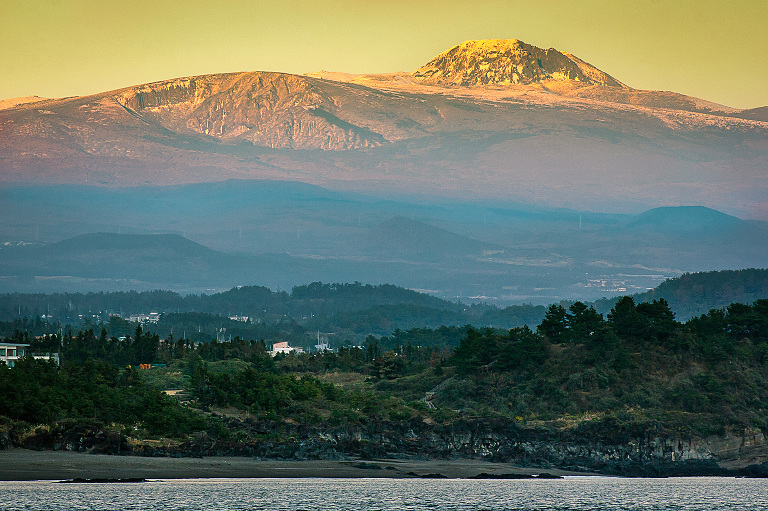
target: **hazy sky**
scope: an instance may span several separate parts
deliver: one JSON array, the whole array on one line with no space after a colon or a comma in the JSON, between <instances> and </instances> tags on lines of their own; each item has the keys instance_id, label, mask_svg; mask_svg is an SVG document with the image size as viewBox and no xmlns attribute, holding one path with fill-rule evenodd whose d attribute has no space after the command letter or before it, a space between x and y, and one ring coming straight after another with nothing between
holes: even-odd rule
<instances>
[{"instance_id":1,"label":"hazy sky","mask_svg":"<svg viewBox=\"0 0 768 511\"><path fill-rule=\"evenodd\" d=\"M52 97L89 94L162 79L216 72L262 70L298 73L325 70L359 73L414 70L439 53L467 39L516 38L535 45L569 51L633 87L676 91L736 107L748 108L768 105L768 0L528 0L524 1L462 0L303 0L201 1L193 0L0 0L0 98L33 95Z\"/></svg>"}]
</instances>

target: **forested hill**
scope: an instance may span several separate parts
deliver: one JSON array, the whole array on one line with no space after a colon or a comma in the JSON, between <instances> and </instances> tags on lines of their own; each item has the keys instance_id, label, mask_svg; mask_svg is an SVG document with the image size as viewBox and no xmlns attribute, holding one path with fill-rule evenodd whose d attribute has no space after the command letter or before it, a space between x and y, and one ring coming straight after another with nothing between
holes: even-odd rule
<instances>
[{"instance_id":1,"label":"forested hill","mask_svg":"<svg viewBox=\"0 0 768 511\"><path fill-rule=\"evenodd\" d=\"M458 304L392 285L365 285L358 282L349 284L327 284L316 282L308 285L296 286L290 293L283 291L273 291L263 286L248 286L238 287L222 293L183 296L172 291L121 292L32 294L12 293L0 295L0 320L9 320L24 314L45 313L66 310L119 313L123 315L153 311L162 313L197 312L225 315L245 314L249 315L264 314L291 317L307 313L316 314L329 314L357 310L362 310L381 305L402 304L415 305L444 310L459 310Z\"/></svg>"},{"instance_id":2,"label":"forested hill","mask_svg":"<svg viewBox=\"0 0 768 511\"><path fill-rule=\"evenodd\" d=\"M12 293L0 295L0 335L12 335L15 330L28 330L35 335L57 331L44 324L73 325L108 323L114 315L127 316L155 311L164 315L155 332L165 336L171 331L194 332L194 340L211 340L216 329L226 328L229 335L239 335L244 338L270 338L272 334L259 330L256 326L298 322L304 331L332 332L351 342L359 342L368 335L387 335L395 329L434 328L443 325L509 328L527 325L533 327L544 318L545 306L515 305L503 309L483 304L465 305L389 284L377 285L356 283L334 284L315 282L307 285L296 286L289 292L258 286L241 286L222 293L183 296L170 291L33 294ZM686 274L666 281L653 290L632 297L638 303L665 298L678 320L686 320L735 303L749 304L759 299L768 298L768 269L746 269L742 270ZM606 315L620 298L596 301L595 310ZM249 317L248 326L227 317ZM26 324L15 324L25 319L40 323L39 328ZM112 329L109 333L121 333L124 329ZM279 335L285 335L285 328L281 328Z\"/></svg>"},{"instance_id":3,"label":"forested hill","mask_svg":"<svg viewBox=\"0 0 768 511\"><path fill-rule=\"evenodd\" d=\"M133 333L120 338L90 329L29 339L32 352L59 352L61 365L25 357L0 372L0 395L14 397L0 401L0 448L14 446L41 449L73 449L120 454L191 456L233 455L297 459L467 457L532 466L625 475L768 475L768 453L765 438L768 428L768 300L731 305L683 323L678 321L664 300L636 304L631 297L622 297L605 317L583 302L550 306L538 327L504 330L446 327L393 333L391 338L370 338L361 346L340 346L336 351L269 356L266 342L241 339L196 343L180 336L163 339L136 326ZM161 391L173 388L175 398Z\"/></svg>"},{"instance_id":4,"label":"forested hill","mask_svg":"<svg viewBox=\"0 0 768 511\"><path fill-rule=\"evenodd\" d=\"M294 287L290 293L257 286L244 286L221 293L183 296L170 291L43 294L0 294L0 335L11 336L18 330L33 336L56 332L68 325L77 328L104 324L110 335L126 335L136 327L124 320L134 314L161 313L159 322L150 326L152 331L164 337L173 333L185 335L195 341L208 341L224 332L228 338L238 336L245 339L263 339L270 342L288 340L301 346L314 346L317 331L334 335L334 343L360 344L368 335L389 335L394 329L436 328L442 325L462 326L469 324L485 327L506 328L537 325L544 317L545 306L515 305L502 309L489 305L464 305L392 285L333 284L315 283Z\"/></svg>"},{"instance_id":5,"label":"forested hill","mask_svg":"<svg viewBox=\"0 0 768 511\"><path fill-rule=\"evenodd\" d=\"M634 295L635 302L650 302L657 299L665 299L679 320L685 320L708 313L712 309L724 308L733 303L751 303L760 299L768 298L768 269L751 269L714 271L697 273L686 273L679 277L666 280L655 288L645 293ZM618 298L600 300L595 304L597 311L606 312L616 303Z\"/></svg>"}]
</instances>

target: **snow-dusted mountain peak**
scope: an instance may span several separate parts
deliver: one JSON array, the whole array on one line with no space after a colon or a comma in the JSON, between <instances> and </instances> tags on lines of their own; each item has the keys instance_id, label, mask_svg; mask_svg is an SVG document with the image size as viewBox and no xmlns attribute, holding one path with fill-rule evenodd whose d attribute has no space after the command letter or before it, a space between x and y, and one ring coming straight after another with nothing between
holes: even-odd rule
<instances>
[{"instance_id":1,"label":"snow-dusted mountain peak","mask_svg":"<svg viewBox=\"0 0 768 511\"><path fill-rule=\"evenodd\" d=\"M487 39L466 41L441 54L415 72L414 77L427 84L473 86L482 85L529 84L548 81L570 81L588 85L596 85L618 87L626 87L620 82L597 68L570 54L561 52L553 48L543 49L516 39Z\"/></svg>"}]
</instances>

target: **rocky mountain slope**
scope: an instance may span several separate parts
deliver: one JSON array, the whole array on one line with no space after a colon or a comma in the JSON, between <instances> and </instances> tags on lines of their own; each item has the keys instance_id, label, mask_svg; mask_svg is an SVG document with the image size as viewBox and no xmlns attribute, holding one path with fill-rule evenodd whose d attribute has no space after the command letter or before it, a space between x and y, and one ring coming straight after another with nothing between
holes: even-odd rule
<instances>
[{"instance_id":1,"label":"rocky mountain slope","mask_svg":"<svg viewBox=\"0 0 768 511\"><path fill-rule=\"evenodd\" d=\"M247 141L259 146L302 149L328 149L339 150L379 146L386 141L382 135L340 119L332 113L339 107L334 103L335 90L319 87L310 80L298 76L275 73L240 73L234 74L201 76L146 85L123 90L113 97L127 112L148 123L155 123L179 133L189 132L224 140Z\"/></svg>"},{"instance_id":2,"label":"rocky mountain slope","mask_svg":"<svg viewBox=\"0 0 768 511\"><path fill-rule=\"evenodd\" d=\"M552 49L545 50L514 40L468 41L436 57L414 73L379 75L316 74L303 76L264 72L233 73L179 78L82 97L5 104L0 113L0 182L101 184L113 186L156 185L218 181L231 178L287 179L347 189L501 198L624 211L664 205L694 203L755 217L768 215L768 180L763 170L768 166L768 124L755 112L743 112L674 93L635 90L572 55Z\"/></svg>"},{"instance_id":3,"label":"rocky mountain slope","mask_svg":"<svg viewBox=\"0 0 768 511\"><path fill-rule=\"evenodd\" d=\"M626 86L609 75L568 53L562 53L552 48L544 50L515 39L509 40L493 40L467 41L439 55L431 61L414 72L413 76L423 83L432 84L470 86L494 84L528 84L550 80L563 81L575 81L593 85L603 85L626 88Z\"/></svg>"}]
</instances>

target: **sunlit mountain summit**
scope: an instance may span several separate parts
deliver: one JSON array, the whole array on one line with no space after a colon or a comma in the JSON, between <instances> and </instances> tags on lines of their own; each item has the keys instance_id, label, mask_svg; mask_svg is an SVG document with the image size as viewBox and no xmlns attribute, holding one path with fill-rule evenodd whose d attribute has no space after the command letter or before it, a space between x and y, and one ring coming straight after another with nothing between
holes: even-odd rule
<instances>
[{"instance_id":1,"label":"sunlit mountain summit","mask_svg":"<svg viewBox=\"0 0 768 511\"><path fill-rule=\"evenodd\" d=\"M440 54L413 72L362 75L328 71L300 75L263 71L216 74L175 78L82 97L4 101L0 110L0 182L92 184L113 186L170 185L240 179L282 179L365 192L399 192L557 204L578 208L632 212L665 205L697 204L759 219L768 213L768 175L758 170L768 167L768 125L759 109L744 111L673 92L636 89L567 51L541 48L515 39L466 41Z\"/></svg>"},{"instance_id":2,"label":"sunlit mountain summit","mask_svg":"<svg viewBox=\"0 0 768 511\"><path fill-rule=\"evenodd\" d=\"M562 53L554 48L544 49L528 44L516 39L468 40L439 55L412 74L422 83L448 85L472 86L494 84L528 84L549 81L575 81L590 85L600 85L618 87L627 87L609 75L569 53Z\"/></svg>"}]
</instances>

